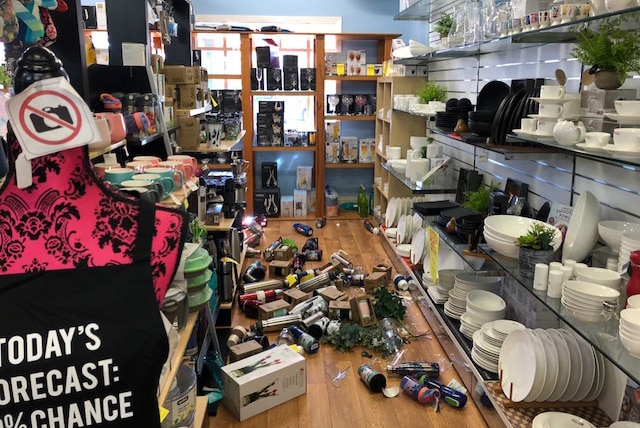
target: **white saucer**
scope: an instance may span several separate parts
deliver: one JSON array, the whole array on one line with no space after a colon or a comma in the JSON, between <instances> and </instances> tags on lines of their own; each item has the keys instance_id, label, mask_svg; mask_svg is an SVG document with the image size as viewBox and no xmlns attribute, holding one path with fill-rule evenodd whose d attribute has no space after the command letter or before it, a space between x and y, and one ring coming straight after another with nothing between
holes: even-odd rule
<instances>
[{"instance_id":1,"label":"white saucer","mask_svg":"<svg viewBox=\"0 0 640 428\"><path fill-rule=\"evenodd\" d=\"M549 104L563 104L568 102L580 100L580 94L565 94L565 98L550 98L530 97L530 100L531 99L542 104L542 103ZM578 95L578 97L574 97L574 95Z\"/></svg>"},{"instance_id":2,"label":"white saucer","mask_svg":"<svg viewBox=\"0 0 640 428\"><path fill-rule=\"evenodd\" d=\"M612 155L624 158L636 160L640 160L640 151L623 150L617 147L613 144L609 144L603 149Z\"/></svg>"},{"instance_id":3,"label":"white saucer","mask_svg":"<svg viewBox=\"0 0 640 428\"><path fill-rule=\"evenodd\" d=\"M610 119L614 120L619 123L617 124L624 125L636 125L640 124L640 116L631 115L633 116L622 115L614 113L605 113L605 116Z\"/></svg>"},{"instance_id":4,"label":"white saucer","mask_svg":"<svg viewBox=\"0 0 640 428\"><path fill-rule=\"evenodd\" d=\"M539 138L543 138L547 139L549 138L553 139L554 138L552 133L550 134L543 134L536 130L536 131L528 135L530 135Z\"/></svg>"},{"instance_id":5,"label":"white saucer","mask_svg":"<svg viewBox=\"0 0 640 428\"><path fill-rule=\"evenodd\" d=\"M513 129L512 132L516 135L522 137L532 136L533 134L529 132L522 129Z\"/></svg>"},{"instance_id":6,"label":"white saucer","mask_svg":"<svg viewBox=\"0 0 640 428\"><path fill-rule=\"evenodd\" d=\"M600 152L600 153L605 151L604 147L606 147L607 146L602 147L590 146L585 143L579 143L574 146L582 150L592 152Z\"/></svg>"}]
</instances>

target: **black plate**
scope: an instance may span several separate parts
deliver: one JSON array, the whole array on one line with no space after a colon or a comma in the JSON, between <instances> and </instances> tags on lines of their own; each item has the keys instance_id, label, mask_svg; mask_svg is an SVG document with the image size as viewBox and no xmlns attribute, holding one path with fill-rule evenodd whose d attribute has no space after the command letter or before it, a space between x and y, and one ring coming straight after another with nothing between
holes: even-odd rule
<instances>
[{"instance_id":1,"label":"black plate","mask_svg":"<svg viewBox=\"0 0 640 428\"><path fill-rule=\"evenodd\" d=\"M510 87L506 83L499 81L491 81L484 86L479 93L477 99L476 110L488 110L497 111L503 99L511 93Z\"/></svg>"},{"instance_id":2,"label":"black plate","mask_svg":"<svg viewBox=\"0 0 640 428\"><path fill-rule=\"evenodd\" d=\"M429 216L438 214L442 211L446 209L456 208L460 205L454 201L445 200L441 201L419 202L413 203L413 210L421 214Z\"/></svg>"},{"instance_id":3,"label":"black plate","mask_svg":"<svg viewBox=\"0 0 640 428\"><path fill-rule=\"evenodd\" d=\"M498 130L500 126L500 122L502 121L504 113L508 103L509 103L513 96L513 94L509 94L508 96L503 99L501 103L496 112L493 123L491 133L491 144L497 144Z\"/></svg>"},{"instance_id":4,"label":"black plate","mask_svg":"<svg viewBox=\"0 0 640 428\"><path fill-rule=\"evenodd\" d=\"M512 130L510 128L512 119L515 113L515 107L525 95L528 91L526 89L522 89L515 94L511 97L510 101L505 108L505 112L501 121L496 137L496 144L501 145L505 145L506 141L506 134Z\"/></svg>"}]
</instances>

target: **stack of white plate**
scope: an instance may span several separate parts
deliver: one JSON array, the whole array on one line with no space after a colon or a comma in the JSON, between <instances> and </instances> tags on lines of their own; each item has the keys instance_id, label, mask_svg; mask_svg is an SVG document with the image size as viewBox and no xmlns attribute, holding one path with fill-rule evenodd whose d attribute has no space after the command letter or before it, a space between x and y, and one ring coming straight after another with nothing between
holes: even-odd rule
<instances>
[{"instance_id":1,"label":"stack of white plate","mask_svg":"<svg viewBox=\"0 0 640 428\"><path fill-rule=\"evenodd\" d=\"M467 295L470 291L477 290L483 290L497 293L501 283L501 277L481 276L477 276L472 272L462 272L455 275L455 279L453 287L449 292L449 298L444 307L444 311L447 316L456 319L460 319L461 315L466 311L467 300Z\"/></svg>"},{"instance_id":2,"label":"stack of white plate","mask_svg":"<svg viewBox=\"0 0 640 428\"><path fill-rule=\"evenodd\" d=\"M502 319L483 324L480 329L473 333L473 347L471 351L472 360L479 366L493 373L498 373L498 361L501 347L506 337L511 331L520 330L524 330L525 326L515 321Z\"/></svg>"},{"instance_id":3,"label":"stack of white plate","mask_svg":"<svg viewBox=\"0 0 640 428\"><path fill-rule=\"evenodd\" d=\"M469 291L466 297L466 306L465 311L460 317L461 323L460 330L463 335L469 339L473 338L475 332L481 328L483 324L496 320L503 319L506 311L506 303L501 297L488 291L480 290Z\"/></svg>"},{"instance_id":4,"label":"stack of white plate","mask_svg":"<svg viewBox=\"0 0 640 428\"><path fill-rule=\"evenodd\" d=\"M532 422L532 428L596 428L595 426L586 420L578 416L569 413L559 412L545 412L536 415Z\"/></svg>"},{"instance_id":5,"label":"stack of white plate","mask_svg":"<svg viewBox=\"0 0 640 428\"><path fill-rule=\"evenodd\" d=\"M423 227L419 226L414 230L413 237L411 243L411 264L416 265L423 263L423 258L427 255L429 251L428 238L427 231Z\"/></svg>"},{"instance_id":6,"label":"stack of white plate","mask_svg":"<svg viewBox=\"0 0 640 428\"><path fill-rule=\"evenodd\" d=\"M587 322L600 322L601 316L604 301L617 301L620 295L619 291L603 285L577 280L568 280L563 283L562 288L561 302L564 308L570 315L579 320Z\"/></svg>"},{"instance_id":7,"label":"stack of white plate","mask_svg":"<svg viewBox=\"0 0 640 428\"><path fill-rule=\"evenodd\" d=\"M622 239L620 247L618 263L618 271L623 273L623 268L629 261L631 251L632 252L640 249L640 232L623 232Z\"/></svg>"},{"instance_id":8,"label":"stack of white plate","mask_svg":"<svg viewBox=\"0 0 640 428\"><path fill-rule=\"evenodd\" d=\"M598 397L604 384L604 359L600 353L595 351L591 345L575 332L560 329L534 330L514 330L506 337L501 348L498 363L498 367L503 392L513 402L550 401L593 401Z\"/></svg>"},{"instance_id":9,"label":"stack of white plate","mask_svg":"<svg viewBox=\"0 0 640 428\"><path fill-rule=\"evenodd\" d=\"M634 358L640 358L640 309L636 308L626 308L621 311L619 329L619 337L622 345Z\"/></svg>"},{"instance_id":10,"label":"stack of white plate","mask_svg":"<svg viewBox=\"0 0 640 428\"><path fill-rule=\"evenodd\" d=\"M463 272L463 270L457 269L443 269L438 271L438 278L437 285L434 285L430 273L425 271L422 276L423 284L431 284L427 286L427 291L437 305L446 303L449 298L449 292L454 286L456 274Z\"/></svg>"},{"instance_id":11,"label":"stack of white plate","mask_svg":"<svg viewBox=\"0 0 640 428\"><path fill-rule=\"evenodd\" d=\"M407 198L393 197L388 201L385 213L385 226L388 228L397 226L401 216L406 215L411 215L413 210L413 204L417 202L422 202L426 201L428 196L423 196L419 197L405 197Z\"/></svg>"},{"instance_id":12,"label":"stack of white plate","mask_svg":"<svg viewBox=\"0 0 640 428\"><path fill-rule=\"evenodd\" d=\"M396 244L403 244L410 243L413 235L413 223L411 215L400 215L397 226Z\"/></svg>"}]
</instances>

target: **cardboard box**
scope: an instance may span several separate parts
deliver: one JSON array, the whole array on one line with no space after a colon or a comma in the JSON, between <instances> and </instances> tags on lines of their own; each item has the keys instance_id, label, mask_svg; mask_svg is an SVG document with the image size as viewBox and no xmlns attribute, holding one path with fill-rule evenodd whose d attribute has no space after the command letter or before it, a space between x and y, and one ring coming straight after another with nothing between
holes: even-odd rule
<instances>
[{"instance_id":1,"label":"cardboard box","mask_svg":"<svg viewBox=\"0 0 640 428\"><path fill-rule=\"evenodd\" d=\"M326 52L325 55L325 73L328 75L344 75L345 70L345 66L347 59L347 54L344 52ZM341 65L340 69L341 73L338 73L338 64Z\"/></svg>"},{"instance_id":2,"label":"cardboard box","mask_svg":"<svg viewBox=\"0 0 640 428\"><path fill-rule=\"evenodd\" d=\"M227 409L241 421L253 416L306 393L307 384L306 379L306 359L285 345L274 348L222 367L222 375L224 392L223 402Z\"/></svg>"},{"instance_id":3,"label":"cardboard box","mask_svg":"<svg viewBox=\"0 0 640 428\"><path fill-rule=\"evenodd\" d=\"M364 278L364 284L365 292L369 294L373 294L377 289L382 287L386 287L387 283L387 277L385 272L374 272Z\"/></svg>"},{"instance_id":4,"label":"cardboard box","mask_svg":"<svg viewBox=\"0 0 640 428\"><path fill-rule=\"evenodd\" d=\"M330 300L328 308L328 314L330 318L337 318L343 320L352 320L353 318L350 302L346 300Z\"/></svg>"},{"instance_id":5,"label":"cardboard box","mask_svg":"<svg viewBox=\"0 0 640 428\"><path fill-rule=\"evenodd\" d=\"M283 295L283 299L289 303L294 308L297 304L309 299L312 297L312 293L306 293L301 290L297 288L292 288L284 291Z\"/></svg>"},{"instance_id":6,"label":"cardboard box","mask_svg":"<svg viewBox=\"0 0 640 428\"><path fill-rule=\"evenodd\" d=\"M96 11L95 15L96 19L97 29L102 30L107 30L106 4L103 0L102 2L95 2L95 11Z\"/></svg>"},{"instance_id":7,"label":"cardboard box","mask_svg":"<svg viewBox=\"0 0 640 428\"><path fill-rule=\"evenodd\" d=\"M263 305L258 306L258 316L259 320L264 320L278 316L287 315L291 307L289 303L282 299L277 299L277 300L262 304Z\"/></svg>"},{"instance_id":8,"label":"cardboard box","mask_svg":"<svg viewBox=\"0 0 640 428\"><path fill-rule=\"evenodd\" d=\"M269 278L283 278L287 276L291 271L291 266L292 262L289 260L274 260L269 263Z\"/></svg>"},{"instance_id":9,"label":"cardboard box","mask_svg":"<svg viewBox=\"0 0 640 428\"><path fill-rule=\"evenodd\" d=\"M278 187L277 162L261 162L261 176L262 188L274 188Z\"/></svg>"},{"instance_id":10,"label":"cardboard box","mask_svg":"<svg viewBox=\"0 0 640 428\"><path fill-rule=\"evenodd\" d=\"M347 53L347 58L346 67L347 75L366 75L366 51L362 50L349 50Z\"/></svg>"},{"instance_id":11,"label":"cardboard box","mask_svg":"<svg viewBox=\"0 0 640 428\"><path fill-rule=\"evenodd\" d=\"M293 257L294 253L293 247L289 245L280 245L279 247L274 250L274 260L284 261L288 261L289 260Z\"/></svg>"},{"instance_id":12,"label":"cardboard box","mask_svg":"<svg viewBox=\"0 0 640 428\"><path fill-rule=\"evenodd\" d=\"M189 67L178 65L168 65L163 68L161 73L165 75L166 84L193 84L198 83L200 79L199 72L196 78L191 67Z\"/></svg>"},{"instance_id":13,"label":"cardboard box","mask_svg":"<svg viewBox=\"0 0 640 428\"><path fill-rule=\"evenodd\" d=\"M300 68L300 90L316 90L316 68Z\"/></svg>"},{"instance_id":14,"label":"cardboard box","mask_svg":"<svg viewBox=\"0 0 640 428\"><path fill-rule=\"evenodd\" d=\"M263 347L255 340L248 340L248 341L235 345L228 347L229 355L229 362L235 362L259 353L263 351Z\"/></svg>"},{"instance_id":15,"label":"cardboard box","mask_svg":"<svg viewBox=\"0 0 640 428\"><path fill-rule=\"evenodd\" d=\"M358 163L373 163L375 155L375 138L363 138L358 141L359 149L359 154Z\"/></svg>"},{"instance_id":16,"label":"cardboard box","mask_svg":"<svg viewBox=\"0 0 640 428\"><path fill-rule=\"evenodd\" d=\"M311 190L313 185L313 166L297 166L296 171L296 189L305 190Z\"/></svg>"},{"instance_id":17,"label":"cardboard box","mask_svg":"<svg viewBox=\"0 0 640 428\"><path fill-rule=\"evenodd\" d=\"M199 119L190 117L178 117L177 122L180 127L179 129L177 141L182 150L196 150L200 143L200 123Z\"/></svg>"},{"instance_id":18,"label":"cardboard box","mask_svg":"<svg viewBox=\"0 0 640 428\"><path fill-rule=\"evenodd\" d=\"M293 196L291 195L281 196L281 215L284 217L293 217L294 213L293 205Z\"/></svg>"},{"instance_id":19,"label":"cardboard box","mask_svg":"<svg viewBox=\"0 0 640 428\"><path fill-rule=\"evenodd\" d=\"M389 284L391 281L392 270L391 266L386 266L381 264L377 264L379 265L374 266L372 270L373 273L381 272L385 274L385 284Z\"/></svg>"},{"instance_id":20,"label":"cardboard box","mask_svg":"<svg viewBox=\"0 0 640 428\"><path fill-rule=\"evenodd\" d=\"M203 107L202 100L202 92L201 88L199 84L187 84L189 85L177 84L178 92L178 107L181 109L194 109Z\"/></svg>"},{"instance_id":21,"label":"cardboard box","mask_svg":"<svg viewBox=\"0 0 640 428\"><path fill-rule=\"evenodd\" d=\"M294 189L294 217L303 217L307 216L307 190Z\"/></svg>"},{"instance_id":22,"label":"cardboard box","mask_svg":"<svg viewBox=\"0 0 640 428\"><path fill-rule=\"evenodd\" d=\"M283 90L283 74L281 68L273 68L271 69L266 69L266 90Z\"/></svg>"},{"instance_id":23,"label":"cardboard box","mask_svg":"<svg viewBox=\"0 0 640 428\"><path fill-rule=\"evenodd\" d=\"M327 287L317 292L328 304L333 300L345 300L347 297L345 293L339 290L335 287Z\"/></svg>"},{"instance_id":24,"label":"cardboard box","mask_svg":"<svg viewBox=\"0 0 640 428\"><path fill-rule=\"evenodd\" d=\"M307 191L307 209L308 213L315 213L316 211L316 188L312 188L312 189Z\"/></svg>"},{"instance_id":25,"label":"cardboard box","mask_svg":"<svg viewBox=\"0 0 640 428\"><path fill-rule=\"evenodd\" d=\"M358 295L360 296L353 297L350 301L350 305L352 313L354 320L364 327L376 324L377 320L375 314L373 306L372 297L368 295Z\"/></svg>"},{"instance_id":26,"label":"cardboard box","mask_svg":"<svg viewBox=\"0 0 640 428\"><path fill-rule=\"evenodd\" d=\"M280 188L273 188L271 189L254 189L254 214L257 215L264 214L268 217L280 217Z\"/></svg>"},{"instance_id":27,"label":"cardboard box","mask_svg":"<svg viewBox=\"0 0 640 428\"><path fill-rule=\"evenodd\" d=\"M353 163L358 162L358 138L345 136L346 137L341 137L340 148L340 162L346 162Z\"/></svg>"}]
</instances>

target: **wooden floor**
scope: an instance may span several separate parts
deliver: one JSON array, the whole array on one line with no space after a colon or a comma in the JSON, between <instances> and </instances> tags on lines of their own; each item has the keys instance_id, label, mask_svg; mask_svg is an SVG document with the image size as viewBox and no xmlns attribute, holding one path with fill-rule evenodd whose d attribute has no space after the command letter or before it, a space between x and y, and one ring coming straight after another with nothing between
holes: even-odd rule
<instances>
[{"instance_id":1,"label":"wooden floor","mask_svg":"<svg viewBox=\"0 0 640 428\"><path fill-rule=\"evenodd\" d=\"M420 404L402 392L395 398L387 398L383 395L371 393L357 375L359 365L365 363L387 376L387 386L399 386L401 378L386 374L385 366L390 363L377 354L372 359L361 356L362 349L358 348L348 352L338 352L330 345L321 345L320 351L314 355L306 355L308 388L306 394L240 423L223 405L219 409L217 415L209 418L209 427L260 428L312 428L358 428L383 427L404 428L427 427L499 427L504 426L495 411L485 409L481 412L471 398L464 409L458 410L441 403L439 413L429 406ZM349 259L355 266L362 266L366 272L371 272L372 267L378 264L392 265L393 261L388 257L382 244L383 237L373 235L364 229L362 220L328 220L325 228L315 230L314 236L319 238L320 247L324 253L323 261L328 260L331 254L339 249L346 251ZM449 366L450 345L446 352L437 338L447 341L441 334L439 326L430 327L415 301L411 301L404 321L414 335L427 335L404 346L403 361L434 361L444 363L443 368ZM260 248L280 237L293 239L300 248L307 238L298 234L292 228L292 221L271 221L265 229L266 238ZM446 383L453 379L460 381L469 376L468 372L461 377L453 365L441 374L440 380ZM255 321L245 318L234 304L232 325L243 325L247 327ZM347 369L345 378L336 386L331 382L338 372ZM355 293L356 289L347 289L347 293ZM311 262L304 266L314 267Z\"/></svg>"}]
</instances>

